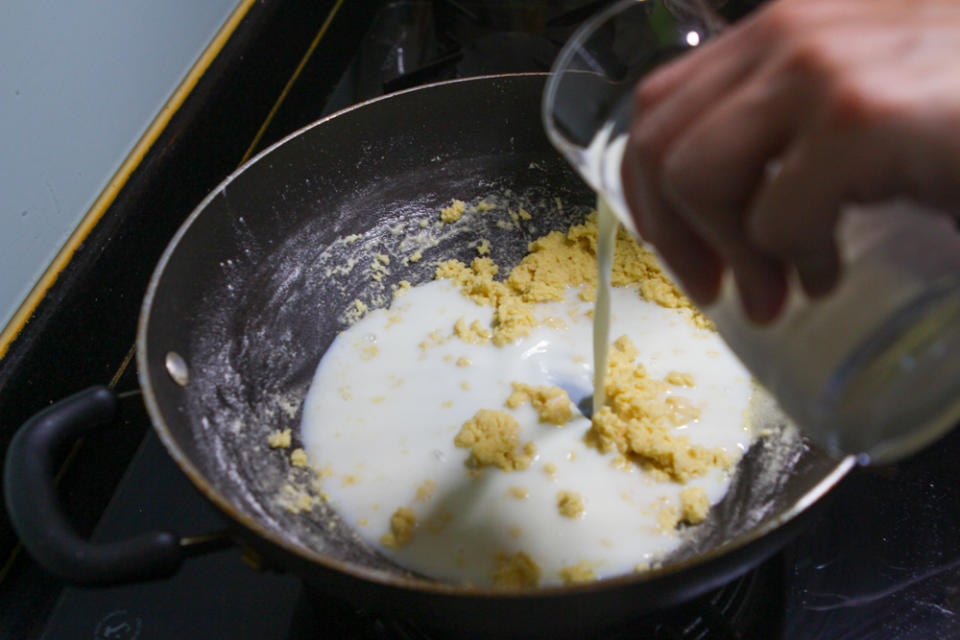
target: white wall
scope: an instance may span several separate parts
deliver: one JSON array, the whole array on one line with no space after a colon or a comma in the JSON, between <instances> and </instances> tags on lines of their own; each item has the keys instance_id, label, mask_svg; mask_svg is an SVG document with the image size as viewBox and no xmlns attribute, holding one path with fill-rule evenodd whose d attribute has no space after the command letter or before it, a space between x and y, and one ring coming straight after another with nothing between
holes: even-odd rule
<instances>
[{"instance_id":1,"label":"white wall","mask_svg":"<svg viewBox=\"0 0 960 640\"><path fill-rule=\"evenodd\" d=\"M2 329L143 132L232 11L239 0L0 0L0 325Z\"/></svg>"}]
</instances>

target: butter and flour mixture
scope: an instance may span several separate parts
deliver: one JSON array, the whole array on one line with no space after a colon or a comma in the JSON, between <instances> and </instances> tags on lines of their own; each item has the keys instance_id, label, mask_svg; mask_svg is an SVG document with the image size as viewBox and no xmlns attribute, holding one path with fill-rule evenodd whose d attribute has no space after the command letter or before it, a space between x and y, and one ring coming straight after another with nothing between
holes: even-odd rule
<instances>
[{"instance_id":1,"label":"butter and flour mixture","mask_svg":"<svg viewBox=\"0 0 960 640\"><path fill-rule=\"evenodd\" d=\"M521 588L599 579L649 567L681 544L687 531L708 516L709 506L723 498L736 462L752 440L747 413L752 391L751 380L704 318L664 275L653 256L623 232L617 236L612 272L610 351L604 384L606 404L588 421L574 403L593 392L592 321L597 284L595 216L583 224L547 234L530 244L528 255L508 273L500 273L495 247L484 241L469 264L454 260L438 262L435 281L398 289L389 308L369 310L334 341L320 364L304 404L301 437L305 451L296 450L297 462L314 468L319 494L368 542L406 568L441 580ZM458 224L465 215L482 215L484 208L456 201L438 213L445 224ZM413 255L385 257L382 262L422 259Z\"/></svg>"}]
</instances>

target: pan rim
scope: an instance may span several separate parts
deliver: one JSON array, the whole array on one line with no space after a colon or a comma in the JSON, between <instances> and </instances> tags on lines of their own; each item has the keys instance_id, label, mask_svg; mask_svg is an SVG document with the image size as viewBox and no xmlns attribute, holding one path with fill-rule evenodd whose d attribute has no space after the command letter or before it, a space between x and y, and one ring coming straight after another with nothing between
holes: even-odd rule
<instances>
[{"instance_id":1,"label":"pan rim","mask_svg":"<svg viewBox=\"0 0 960 640\"><path fill-rule=\"evenodd\" d=\"M642 573L627 574L584 584L540 587L533 589L508 589L459 585L399 575L382 570L360 566L325 555L282 535L236 507L232 501L214 487L181 449L169 429L154 390L148 366L147 340L149 321L155 295L167 265L183 238L212 200L218 196L239 176L274 150L315 127L369 105L410 93L463 83L480 82L521 77L547 78L550 74L543 72L486 75L436 82L396 92L361 102L314 121L280 139L251 158L226 177L188 215L169 242L153 271L141 307L137 328L136 355L139 382L146 408L155 432L174 462L204 496L232 520L268 543L300 559L355 578L380 584L434 595L487 598L534 598L548 596L571 596L655 581L716 560L766 536L793 520L828 493L857 463L852 455L838 461L833 468L789 508L749 530L692 558Z\"/></svg>"}]
</instances>

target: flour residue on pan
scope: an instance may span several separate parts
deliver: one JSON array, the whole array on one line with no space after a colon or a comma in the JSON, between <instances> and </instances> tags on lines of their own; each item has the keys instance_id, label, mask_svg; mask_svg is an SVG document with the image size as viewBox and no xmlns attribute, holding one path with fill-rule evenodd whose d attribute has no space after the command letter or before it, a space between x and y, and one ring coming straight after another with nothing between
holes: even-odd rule
<instances>
[{"instance_id":1,"label":"flour residue on pan","mask_svg":"<svg viewBox=\"0 0 960 640\"><path fill-rule=\"evenodd\" d=\"M583 220L590 209L591 195L573 181L569 192L561 188L485 182L466 172L462 181L445 182L443 194L434 192L430 179L421 178L418 197L398 196L390 183L367 188L331 212L319 212L281 245L257 257L258 264L247 271L237 270L229 284L237 293L235 305L210 311L206 326L213 331L197 336L193 369L197 374L192 399L195 409L209 420L210 428L196 434L200 445L216 457L215 466L226 471L217 487L241 508L293 543L329 556L398 573L409 573L358 537L355 531L343 523L325 499L315 471L291 464L290 452L304 445L296 438L300 411L290 411L306 394L313 371L332 339L367 310L386 307L408 283L415 285L432 279L437 264L452 257L468 261L486 251L508 270L526 253L528 243L548 231L564 229ZM770 455L783 441L778 436L781 425L769 425L775 433L751 450L765 474L757 482L770 484L770 492L759 491L756 483L749 487L747 509L757 514L775 505L775 489L789 467L792 453ZM755 519L729 519L713 523L677 553L682 556L727 540L748 528ZM290 450L271 449L266 442L270 433L289 428L294 432ZM453 223L441 221L440 211L458 199L464 202L464 213ZM735 501L744 483L742 465L726 502ZM547 161L543 166L527 166L526 171L533 174L557 169ZM782 445L782 449L797 452L798 443ZM763 504L754 501L753 494L766 496ZM540 179L518 181L536 184ZM224 335L236 337L223 343Z\"/></svg>"}]
</instances>

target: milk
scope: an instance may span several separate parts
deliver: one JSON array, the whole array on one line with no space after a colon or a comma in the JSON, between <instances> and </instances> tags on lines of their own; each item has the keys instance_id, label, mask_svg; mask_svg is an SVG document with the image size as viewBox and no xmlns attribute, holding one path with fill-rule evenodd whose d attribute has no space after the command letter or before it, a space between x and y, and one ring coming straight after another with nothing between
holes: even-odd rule
<instances>
[{"instance_id":1,"label":"milk","mask_svg":"<svg viewBox=\"0 0 960 640\"><path fill-rule=\"evenodd\" d=\"M301 435L312 466L322 472L322 490L333 507L368 543L410 570L443 580L489 586L494 554L524 551L541 567L541 585L560 584L559 570L585 561L599 579L633 571L638 564L654 562L683 543L683 532L660 530L656 516L663 507L679 506L679 492L686 486L703 487L712 504L720 500L728 487L731 472L714 469L686 485L655 480L636 467L614 468L612 454L602 454L583 443L590 422L578 414L563 426L541 423L529 404L508 410L504 405L513 381L536 385L558 385L568 390L574 402L591 391L594 377L591 355L592 303L582 301L571 287L562 301L535 305L538 319L554 318L520 340L502 347L468 344L450 334L459 317L489 326L493 308L477 305L462 295L450 281L440 280L414 287L388 309L374 310L338 336L320 363L304 405ZM635 291L617 288L611 290L610 336L630 335L650 376L661 380L670 370L693 373L696 386L676 391L702 410L698 419L674 428L705 448L723 447L735 460L751 440L746 413L751 394L751 379L715 333L698 329L680 314L640 299ZM453 445L458 430L480 409L505 409L519 421L521 442L533 441L538 451L529 469L509 472L487 467L478 475L466 463L470 451ZM389 530L390 515L399 507L412 508L419 523L410 542L396 550L381 546L380 537ZM555 501L560 490L578 491L586 505L582 519L561 517ZM432 486L432 497L417 499L418 489ZM523 500L512 496L512 487L527 492ZM544 471L549 462L556 473Z\"/></svg>"}]
</instances>

